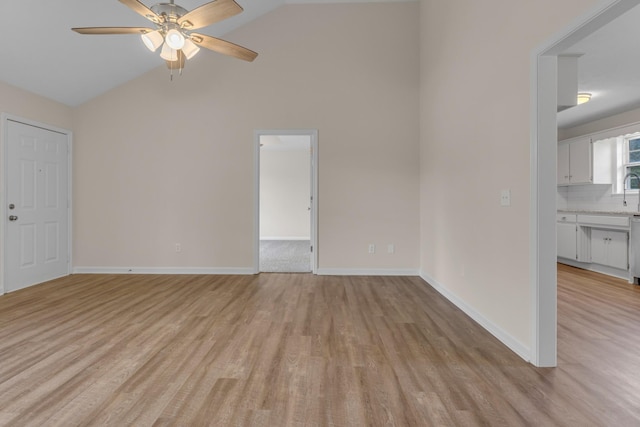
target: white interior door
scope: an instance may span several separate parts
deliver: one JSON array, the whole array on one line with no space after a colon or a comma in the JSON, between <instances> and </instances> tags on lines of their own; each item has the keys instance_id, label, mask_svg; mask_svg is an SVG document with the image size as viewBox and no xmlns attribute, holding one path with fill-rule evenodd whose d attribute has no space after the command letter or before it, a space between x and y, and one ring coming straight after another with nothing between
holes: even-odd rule
<instances>
[{"instance_id":1,"label":"white interior door","mask_svg":"<svg viewBox=\"0 0 640 427\"><path fill-rule=\"evenodd\" d=\"M69 274L69 166L68 162L69 144L67 135L53 131L7 119L6 162L6 211L5 268L5 291L12 291Z\"/></svg>"}]
</instances>

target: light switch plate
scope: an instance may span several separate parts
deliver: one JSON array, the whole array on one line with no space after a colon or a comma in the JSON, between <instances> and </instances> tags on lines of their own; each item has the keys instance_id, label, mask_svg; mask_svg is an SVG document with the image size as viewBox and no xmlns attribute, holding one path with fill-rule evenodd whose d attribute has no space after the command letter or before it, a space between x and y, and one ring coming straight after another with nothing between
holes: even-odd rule
<instances>
[{"instance_id":1,"label":"light switch plate","mask_svg":"<svg viewBox=\"0 0 640 427\"><path fill-rule=\"evenodd\" d=\"M511 205L511 195L510 190L506 189L508 190L502 190L501 193L501 197L500 202L501 206L505 207Z\"/></svg>"}]
</instances>

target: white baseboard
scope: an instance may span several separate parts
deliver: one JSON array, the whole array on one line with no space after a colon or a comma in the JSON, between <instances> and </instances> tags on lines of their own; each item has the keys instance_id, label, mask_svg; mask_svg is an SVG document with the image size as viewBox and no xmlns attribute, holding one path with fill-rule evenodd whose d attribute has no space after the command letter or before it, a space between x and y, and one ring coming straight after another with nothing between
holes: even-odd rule
<instances>
[{"instance_id":1,"label":"white baseboard","mask_svg":"<svg viewBox=\"0 0 640 427\"><path fill-rule=\"evenodd\" d=\"M180 275L190 274L211 275L251 275L255 274L254 268L214 268L202 267L204 268L192 267L185 268L179 267L74 267L73 274L160 274L167 275L171 274Z\"/></svg>"},{"instance_id":2,"label":"white baseboard","mask_svg":"<svg viewBox=\"0 0 640 427\"><path fill-rule=\"evenodd\" d=\"M564 258L558 257L558 262L564 264L583 269L599 273L626 280L628 280L630 284L634 281L630 279L630 275L628 271L612 267L591 263L586 263Z\"/></svg>"},{"instance_id":3,"label":"white baseboard","mask_svg":"<svg viewBox=\"0 0 640 427\"><path fill-rule=\"evenodd\" d=\"M419 271L411 269L352 269L330 268L317 268L316 275L350 276L419 276Z\"/></svg>"},{"instance_id":4,"label":"white baseboard","mask_svg":"<svg viewBox=\"0 0 640 427\"><path fill-rule=\"evenodd\" d=\"M309 241L311 237L307 236L288 236L284 237L274 236L269 236L267 237L260 237L260 240L267 240L272 241L270 240L285 241L289 240L292 241Z\"/></svg>"},{"instance_id":5,"label":"white baseboard","mask_svg":"<svg viewBox=\"0 0 640 427\"><path fill-rule=\"evenodd\" d=\"M531 362L531 349L517 340L501 328L496 325L474 309L436 280L423 272L419 275L423 280L451 302L510 349L527 362Z\"/></svg>"},{"instance_id":6,"label":"white baseboard","mask_svg":"<svg viewBox=\"0 0 640 427\"><path fill-rule=\"evenodd\" d=\"M245 268L229 268L225 267L217 268L203 268L191 267L187 268L175 267L73 267L72 274L174 274L178 275L183 274L224 275L250 275L257 274L253 267ZM321 268L316 271L316 275L373 276L419 276L419 271L410 269L325 269Z\"/></svg>"}]
</instances>

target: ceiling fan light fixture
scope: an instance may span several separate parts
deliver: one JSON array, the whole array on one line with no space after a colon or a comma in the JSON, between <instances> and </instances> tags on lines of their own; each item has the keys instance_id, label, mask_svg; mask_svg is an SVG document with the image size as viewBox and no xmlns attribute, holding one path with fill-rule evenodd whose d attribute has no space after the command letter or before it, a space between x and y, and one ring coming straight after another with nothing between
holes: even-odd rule
<instances>
[{"instance_id":1,"label":"ceiling fan light fixture","mask_svg":"<svg viewBox=\"0 0 640 427\"><path fill-rule=\"evenodd\" d=\"M166 44L171 48L175 50L182 49L185 43L185 38L183 34L177 29L173 28L168 31L166 35L165 40Z\"/></svg>"},{"instance_id":2,"label":"ceiling fan light fixture","mask_svg":"<svg viewBox=\"0 0 640 427\"><path fill-rule=\"evenodd\" d=\"M142 40L145 45L151 52L155 52L162 44L164 40L160 31L151 31L153 32L143 33L141 36Z\"/></svg>"},{"instance_id":3,"label":"ceiling fan light fixture","mask_svg":"<svg viewBox=\"0 0 640 427\"><path fill-rule=\"evenodd\" d=\"M168 43L165 43L160 54L161 58L167 61L177 61L178 57L178 52L177 50L170 47Z\"/></svg>"},{"instance_id":4,"label":"ceiling fan light fixture","mask_svg":"<svg viewBox=\"0 0 640 427\"><path fill-rule=\"evenodd\" d=\"M184 46L183 44L182 51L184 55L185 55L186 59L190 59L194 57L200 50L200 48L194 43L189 39L185 39Z\"/></svg>"},{"instance_id":5,"label":"ceiling fan light fixture","mask_svg":"<svg viewBox=\"0 0 640 427\"><path fill-rule=\"evenodd\" d=\"M258 54L248 49L222 39L207 35L194 33L191 31L203 28L241 13L244 9L234 0L214 0L197 7L189 11L178 5L173 0L148 7L143 4L143 0L119 0L133 11L155 23L155 28L143 27L91 27L71 28L78 34L134 34L140 36L145 46L152 52L160 51L160 56L166 63L170 70L183 70L186 60L192 58L199 52L201 48L250 62L254 60Z\"/></svg>"}]
</instances>

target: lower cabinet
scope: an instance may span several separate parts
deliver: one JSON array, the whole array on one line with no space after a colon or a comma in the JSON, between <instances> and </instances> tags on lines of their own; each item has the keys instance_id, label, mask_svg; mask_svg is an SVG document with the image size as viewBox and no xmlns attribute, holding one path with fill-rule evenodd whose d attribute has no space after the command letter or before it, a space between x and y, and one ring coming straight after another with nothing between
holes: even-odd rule
<instances>
[{"instance_id":1,"label":"lower cabinet","mask_svg":"<svg viewBox=\"0 0 640 427\"><path fill-rule=\"evenodd\" d=\"M626 231L603 230L603 229L592 228L591 233L591 262L624 270L628 270L628 232Z\"/></svg>"},{"instance_id":2,"label":"lower cabinet","mask_svg":"<svg viewBox=\"0 0 640 427\"><path fill-rule=\"evenodd\" d=\"M574 223L567 223L557 222L557 256L568 259L577 260L577 225Z\"/></svg>"}]
</instances>

